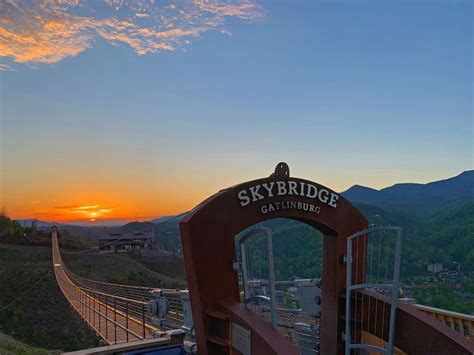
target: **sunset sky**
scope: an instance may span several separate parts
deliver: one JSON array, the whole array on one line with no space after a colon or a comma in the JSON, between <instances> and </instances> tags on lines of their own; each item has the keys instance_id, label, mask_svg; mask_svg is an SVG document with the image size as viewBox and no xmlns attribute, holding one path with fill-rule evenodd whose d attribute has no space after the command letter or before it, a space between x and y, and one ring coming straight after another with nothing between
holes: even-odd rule
<instances>
[{"instance_id":1,"label":"sunset sky","mask_svg":"<svg viewBox=\"0 0 474 355\"><path fill-rule=\"evenodd\" d=\"M1 205L12 218L36 218L49 221L99 223L112 220L144 220L189 210L202 200L221 189L246 180L268 176L278 161L288 162L292 175L313 180L341 192L356 183L380 189L398 182L427 182L453 176L473 168L473 1L403 1L373 0L321 1L185 0L177 2L152 0L26 0L4 0L0 2L0 75Z\"/></svg>"}]
</instances>

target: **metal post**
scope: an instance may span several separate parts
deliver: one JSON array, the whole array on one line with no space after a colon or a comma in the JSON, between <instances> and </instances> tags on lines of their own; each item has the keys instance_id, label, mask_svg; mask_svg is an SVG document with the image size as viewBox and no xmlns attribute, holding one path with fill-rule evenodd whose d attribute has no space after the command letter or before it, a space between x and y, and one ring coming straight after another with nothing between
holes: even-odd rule
<instances>
[{"instance_id":1,"label":"metal post","mask_svg":"<svg viewBox=\"0 0 474 355\"><path fill-rule=\"evenodd\" d=\"M94 329L96 325L95 320L96 316L95 318L95 304L96 302L95 295L94 293L93 300L93 323Z\"/></svg>"},{"instance_id":2,"label":"metal post","mask_svg":"<svg viewBox=\"0 0 474 355\"><path fill-rule=\"evenodd\" d=\"M108 299L106 294L105 296L105 324L106 330L105 330L107 341L109 341L108 338L108 311L107 313L108 307Z\"/></svg>"},{"instance_id":3,"label":"metal post","mask_svg":"<svg viewBox=\"0 0 474 355\"><path fill-rule=\"evenodd\" d=\"M350 325L351 311L350 302L351 294L350 287L352 280L352 240L350 237L347 242L346 259L346 309L345 332L345 354L350 355L350 345L351 341L350 330Z\"/></svg>"},{"instance_id":4,"label":"metal post","mask_svg":"<svg viewBox=\"0 0 474 355\"><path fill-rule=\"evenodd\" d=\"M126 334L126 338L128 344L129 339L128 326L128 301L125 301L126 309L126 330L127 328Z\"/></svg>"},{"instance_id":5,"label":"metal post","mask_svg":"<svg viewBox=\"0 0 474 355\"><path fill-rule=\"evenodd\" d=\"M91 311L90 300L90 296L88 293L87 297L88 295L87 300L88 298L88 323L91 324Z\"/></svg>"},{"instance_id":6,"label":"metal post","mask_svg":"<svg viewBox=\"0 0 474 355\"><path fill-rule=\"evenodd\" d=\"M273 257L273 253L272 234L270 229L267 229L266 233L267 233L268 260L270 292L271 298L271 322L274 329L276 329L278 325L276 310L276 300L275 279L274 266Z\"/></svg>"},{"instance_id":7,"label":"metal post","mask_svg":"<svg viewBox=\"0 0 474 355\"><path fill-rule=\"evenodd\" d=\"M116 319L117 311L116 298L114 298L114 335L115 345L117 342L117 324Z\"/></svg>"},{"instance_id":8,"label":"metal post","mask_svg":"<svg viewBox=\"0 0 474 355\"><path fill-rule=\"evenodd\" d=\"M393 354L395 327L396 313L398 297L399 282L400 266L401 244L402 232L402 228L398 228L396 236L395 260L394 265L393 286L392 291L392 295L390 317L389 333L388 344L388 354Z\"/></svg>"},{"instance_id":9,"label":"metal post","mask_svg":"<svg viewBox=\"0 0 474 355\"><path fill-rule=\"evenodd\" d=\"M245 302L250 296L248 281L248 272L246 254L245 246L245 242L241 242L240 245L241 256L242 274L243 278L244 298L244 304Z\"/></svg>"},{"instance_id":10,"label":"metal post","mask_svg":"<svg viewBox=\"0 0 474 355\"><path fill-rule=\"evenodd\" d=\"M146 338L145 333L146 333L145 322L145 305L142 305L142 317L143 333L143 339L145 339Z\"/></svg>"},{"instance_id":11,"label":"metal post","mask_svg":"<svg viewBox=\"0 0 474 355\"><path fill-rule=\"evenodd\" d=\"M101 305L100 300L101 302L100 295L99 293L98 298L99 298L98 303L99 309L98 313L99 327L99 333L101 333Z\"/></svg>"}]
</instances>

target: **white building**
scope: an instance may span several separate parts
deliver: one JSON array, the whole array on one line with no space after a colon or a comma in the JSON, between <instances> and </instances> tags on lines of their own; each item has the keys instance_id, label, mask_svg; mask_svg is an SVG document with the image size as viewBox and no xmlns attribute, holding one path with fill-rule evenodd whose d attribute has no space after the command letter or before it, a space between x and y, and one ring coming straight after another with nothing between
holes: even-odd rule
<instances>
[{"instance_id":1,"label":"white building","mask_svg":"<svg viewBox=\"0 0 474 355\"><path fill-rule=\"evenodd\" d=\"M437 273L443 270L443 265L440 263L434 263L436 264L432 264L428 265L427 270L429 272L433 273Z\"/></svg>"}]
</instances>

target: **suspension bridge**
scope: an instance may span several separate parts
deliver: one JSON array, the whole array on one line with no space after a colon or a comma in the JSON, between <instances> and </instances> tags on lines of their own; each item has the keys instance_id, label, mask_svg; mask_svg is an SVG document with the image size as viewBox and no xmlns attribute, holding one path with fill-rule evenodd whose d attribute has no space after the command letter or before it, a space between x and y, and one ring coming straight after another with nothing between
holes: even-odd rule
<instances>
[{"instance_id":1,"label":"suspension bridge","mask_svg":"<svg viewBox=\"0 0 474 355\"><path fill-rule=\"evenodd\" d=\"M107 345L117 344L140 340L151 339L161 332L171 329L171 327L157 327L147 309L149 301L154 300L154 293L167 294L167 298L170 309L167 315L168 324L175 324L179 326L183 321L183 309L179 294L176 290L159 290L147 287L122 285L96 281L85 278L75 274L68 269L62 260L59 247L57 230L53 229L52 234L52 250L54 270L59 287L72 307Z\"/></svg>"}]
</instances>

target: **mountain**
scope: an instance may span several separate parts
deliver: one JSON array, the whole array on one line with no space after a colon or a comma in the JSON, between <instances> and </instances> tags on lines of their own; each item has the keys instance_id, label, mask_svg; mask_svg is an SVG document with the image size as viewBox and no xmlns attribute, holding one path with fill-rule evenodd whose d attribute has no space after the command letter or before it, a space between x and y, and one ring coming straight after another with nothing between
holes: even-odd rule
<instances>
[{"instance_id":1,"label":"mountain","mask_svg":"<svg viewBox=\"0 0 474 355\"><path fill-rule=\"evenodd\" d=\"M146 229L150 229L156 226L151 222L141 222L135 221L126 224L116 229L119 231L123 233L133 232L137 232L142 231Z\"/></svg>"},{"instance_id":2,"label":"mountain","mask_svg":"<svg viewBox=\"0 0 474 355\"><path fill-rule=\"evenodd\" d=\"M177 217L172 215L173 216L164 216L151 220L152 223L161 223L171 219L175 217Z\"/></svg>"},{"instance_id":3,"label":"mountain","mask_svg":"<svg viewBox=\"0 0 474 355\"><path fill-rule=\"evenodd\" d=\"M424 184L410 183L401 183L379 190L373 189L365 186L355 185L341 194L352 202L373 205L388 210L404 212L419 216L424 216L451 208L459 207L468 202L474 201L474 170L470 170L462 173L457 176L447 179Z\"/></svg>"}]
</instances>

